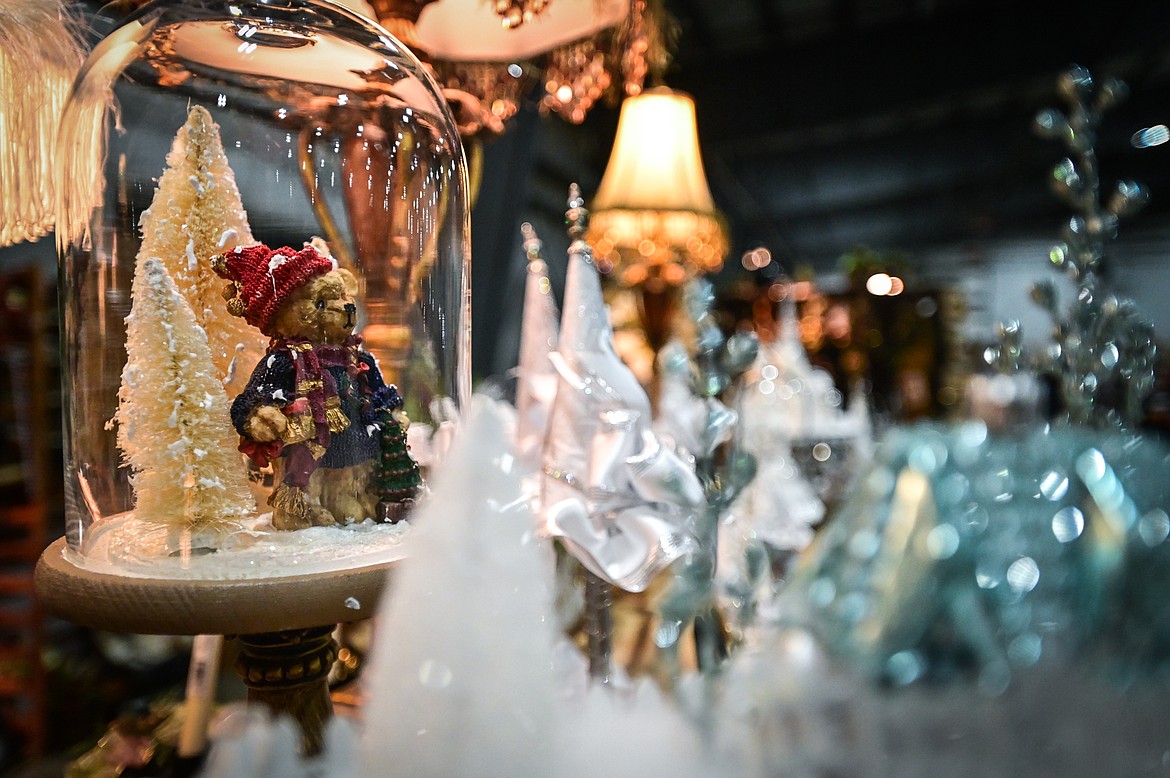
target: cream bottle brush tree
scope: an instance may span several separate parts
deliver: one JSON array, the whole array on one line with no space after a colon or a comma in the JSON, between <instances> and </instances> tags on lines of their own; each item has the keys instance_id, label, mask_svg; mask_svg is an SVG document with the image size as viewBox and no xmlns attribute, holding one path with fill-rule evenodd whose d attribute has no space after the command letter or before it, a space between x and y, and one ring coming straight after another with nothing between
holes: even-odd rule
<instances>
[{"instance_id":1,"label":"cream bottle brush tree","mask_svg":"<svg viewBox=\"0 0 1170 778\"><path fill-rule=\"evenodd\" d=\"M206 331L215 371L232 395L242 390L248 378L248 369L235 370L235 365L254 365L263 355L266 343L261 335L238 317L227 315L221 295L222 284L210 266L210 258L228 247L255 243L232 171L225 153L218 127L207 110L197 105L190 109L186 123L179 129L167 158L167 166L158 183L150 208L140 216L142 241L137 258L139 269L147 259L159 259L192 309L195 321Z\"/></svg>"},{"instance_id":2,"label":"cream bottle brush tree","mask_svg":"<svg viewBox=\"0 0 1170 778\"><path fill-rule=\"evenodd\" d=\"M169 528L168 549L177 551L185 530L193 533L192 545L207 545L214 535L256 512L236 444L236 433L231 427L226 393L214 369L207 336L160 260L148 259L138 267L132 286L132 308L127 320L127 363L123 371L116 418L118 444L132 472L136 518L145 522L165 525Z\"/></svg>"}]
</instances>

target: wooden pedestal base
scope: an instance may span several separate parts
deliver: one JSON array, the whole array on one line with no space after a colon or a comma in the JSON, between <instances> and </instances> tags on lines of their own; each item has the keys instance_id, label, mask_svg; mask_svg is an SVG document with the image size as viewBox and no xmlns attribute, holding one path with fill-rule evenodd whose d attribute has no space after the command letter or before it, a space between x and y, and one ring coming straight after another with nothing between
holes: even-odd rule
<instances>
[{"instance_id":1,"label":"wooden pedestal base","mask_svg":"<svg viewBox=\"0 0 1170 778\"><path fill-rule=\"evenodd\" d=\"M81 568L68 558L64 537L51 544L42 555L36 570L36 589L44 609L52 615L95 629L146 634L183 635L218 634L239 636L241 648L237 669L249 690L249 700L265 704L275 712L291 714L301 726L307 755L321 749L324 726L332 711L326 679L338 653L331 634L336 624L369 618L374 614L393 562L321 574L226 581L134 578L98 573Z\"/></svg>"}]
</instances>

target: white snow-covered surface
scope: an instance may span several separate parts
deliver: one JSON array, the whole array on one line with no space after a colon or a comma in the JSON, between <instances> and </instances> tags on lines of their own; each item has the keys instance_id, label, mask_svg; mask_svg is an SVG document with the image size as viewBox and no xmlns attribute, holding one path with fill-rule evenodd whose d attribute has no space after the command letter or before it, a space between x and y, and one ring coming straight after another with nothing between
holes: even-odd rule
<instances>
[{"instance_id":1,"label":"white snow-covered surface","mask_svg":"<svg viewBox=\"0 0 1170 778\"><path fill-rule=\"evenodd\" d=\"M424 744L429 732L390 732L369 716L361 723L337 716L328 724L322 754L310 760L297 756L298 734L289 718L272 718L265 710L229 706L213 727L213 747L201 777L208 778L369 778L379 776L515 776L519 778L644 778L651 775L678 778L953 778L1152 776L1170 775L1170 746L1164 725L1169 707L1164 682L1147 682L1125 691L1102 679L1064 670L1025 677L1005 694L991 697L963 684L894 690L876 688L834 666L804 634L779 632L765 636L733 657L724 674L708 685L693 675L683 679L674 702L645 685L634 695L617 695L602 686L560 697L552 703L570 711L557 723L539 722L557 733L544 747L548 762L521 764L505 761L490 732L507 724L512 710L503 707L496 716L478 715L469 720L473 737L455 737L433 746L458 754L470 751L467 771L418 771L416 749L377 752L382 761L368 762L362 742L387 735ZM368 693L371 700L386 691L374 687Z\"/></svg>"},{"instance_id":2,"label":"white snow-covered surface","mask_svg":"<svg viewBox=\"0 0 1170 778\"><path fill-rule=\"evenodd\" d=\"M167 529L135 518L132 511L98 521L87 531L82 553L68 552L67 559L79 567L96 573L135 578L160 578L184 580L233 580L266 579L355 569L400 560L407 555L411 529L409 523L381 524L370 520L334 527L315 527L293 531L277 531L270 525L270 513L241 523L239 529L225 536L216 552L197 554L170 553Z\"/></svg>"},{"instance_id":3,"label":"white snow-covered surface","mask_svg":"<svg viewBox=\"0 0 1170 778\"><path fill-rule=\"evenodd\" d=\"M265 711L232 709L213 730L213 746L201 778L362 778L382 776L560 778L827 778L979 778L1017 776L1088 778L1170 774L1168 675L1121 677L1089 662L1079 668L1044 659L1018 676L1007 691L993 696L970 681L885 688L839 662L812 633L789 625L780 609L750 629L719 674L683 675L670 693L644 680L590 684L583 655L563 638L555 610L550 548L538 534L519 461L505 443L506 417L480 395L433 485L433 500L421 509L412 555L396 571L395 586L381 602L368 666L361 680L364 706L358 722L336 717L327 727L322 754L307 760L297 756L298 734L288 719L272 719Z\"/></svg>"},{"instance_id":4,"label":"white snow-covered surface","mask_svg":"<svg viewBox=\"0 0 1170 778\"><path fill-rule=\"evenodd\" d=\"M593 776L719 776L704 757L696 730L664 697L650 687L639 687L633 695L619 695L606 686L587 686L585 661L566 646L554 609L552 548L538 533L514 454L505 438L506 420L495 402L478 395L441 473L436 474L431 502L421 510L416 552L397 570L392 595L381 603L365 684L367 692L356 772L346 773L331 761L322 775L342 777L391 775L472 778L491 776L586 778ZM254 776L223 758L222 769L207 776Z\"/></svg>"}]
</instances>

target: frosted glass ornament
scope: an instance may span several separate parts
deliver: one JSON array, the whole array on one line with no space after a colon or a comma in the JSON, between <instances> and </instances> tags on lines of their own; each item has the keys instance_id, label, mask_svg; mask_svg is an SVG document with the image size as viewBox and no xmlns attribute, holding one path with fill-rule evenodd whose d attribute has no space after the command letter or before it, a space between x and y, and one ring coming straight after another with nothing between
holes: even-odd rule
<instances>
[{"instance_id":1,"label":"frosted glass ornament","mask_svg":"<svg viewBox=\"0 0 1170 778\"><path fill-rule=\"evenodd\" d=\"M1000 694L1012 679L1041 664L1056 669L1133 674L1164 671L1170 658L1170 630L1163 614L1167 583L1170 490L1163 477L1170 455L1163 441L1120 433L1022 423L1015 417L1008 426L976 420L954 425L920 425L890 430L851 496L800 559L780 606L788 622L806 624L832 652L882 683L947 682L961 678L976 680L984 691Z\"/></svg>"}]
</instances>

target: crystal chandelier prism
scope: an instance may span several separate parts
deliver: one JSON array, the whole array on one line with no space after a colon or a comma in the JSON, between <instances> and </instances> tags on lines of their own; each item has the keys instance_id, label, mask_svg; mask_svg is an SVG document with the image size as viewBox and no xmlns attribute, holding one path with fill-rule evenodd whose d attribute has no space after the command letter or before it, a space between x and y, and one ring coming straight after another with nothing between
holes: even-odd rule
<instances>
[{"instance_id":1,"label":"crystal chandelier prism","mask_svg":"<svg viewBox=\"0 0 1170 778\"><path fill-rule=\"evenodd\" d=\"M667 60L666 14L661 0L556 0L495 0L369 0L375 18L429 64L446 92L477 101L484 113L483 125L489 133L503 132L505 122L518 112L526 95L536 90L541 113L555 114L572 123L581 123L600 98L614 94L635 95L641 92L647 73L662 70ZM525 24L539 15L539 24Z\"/></svg>"}]
</instances>

